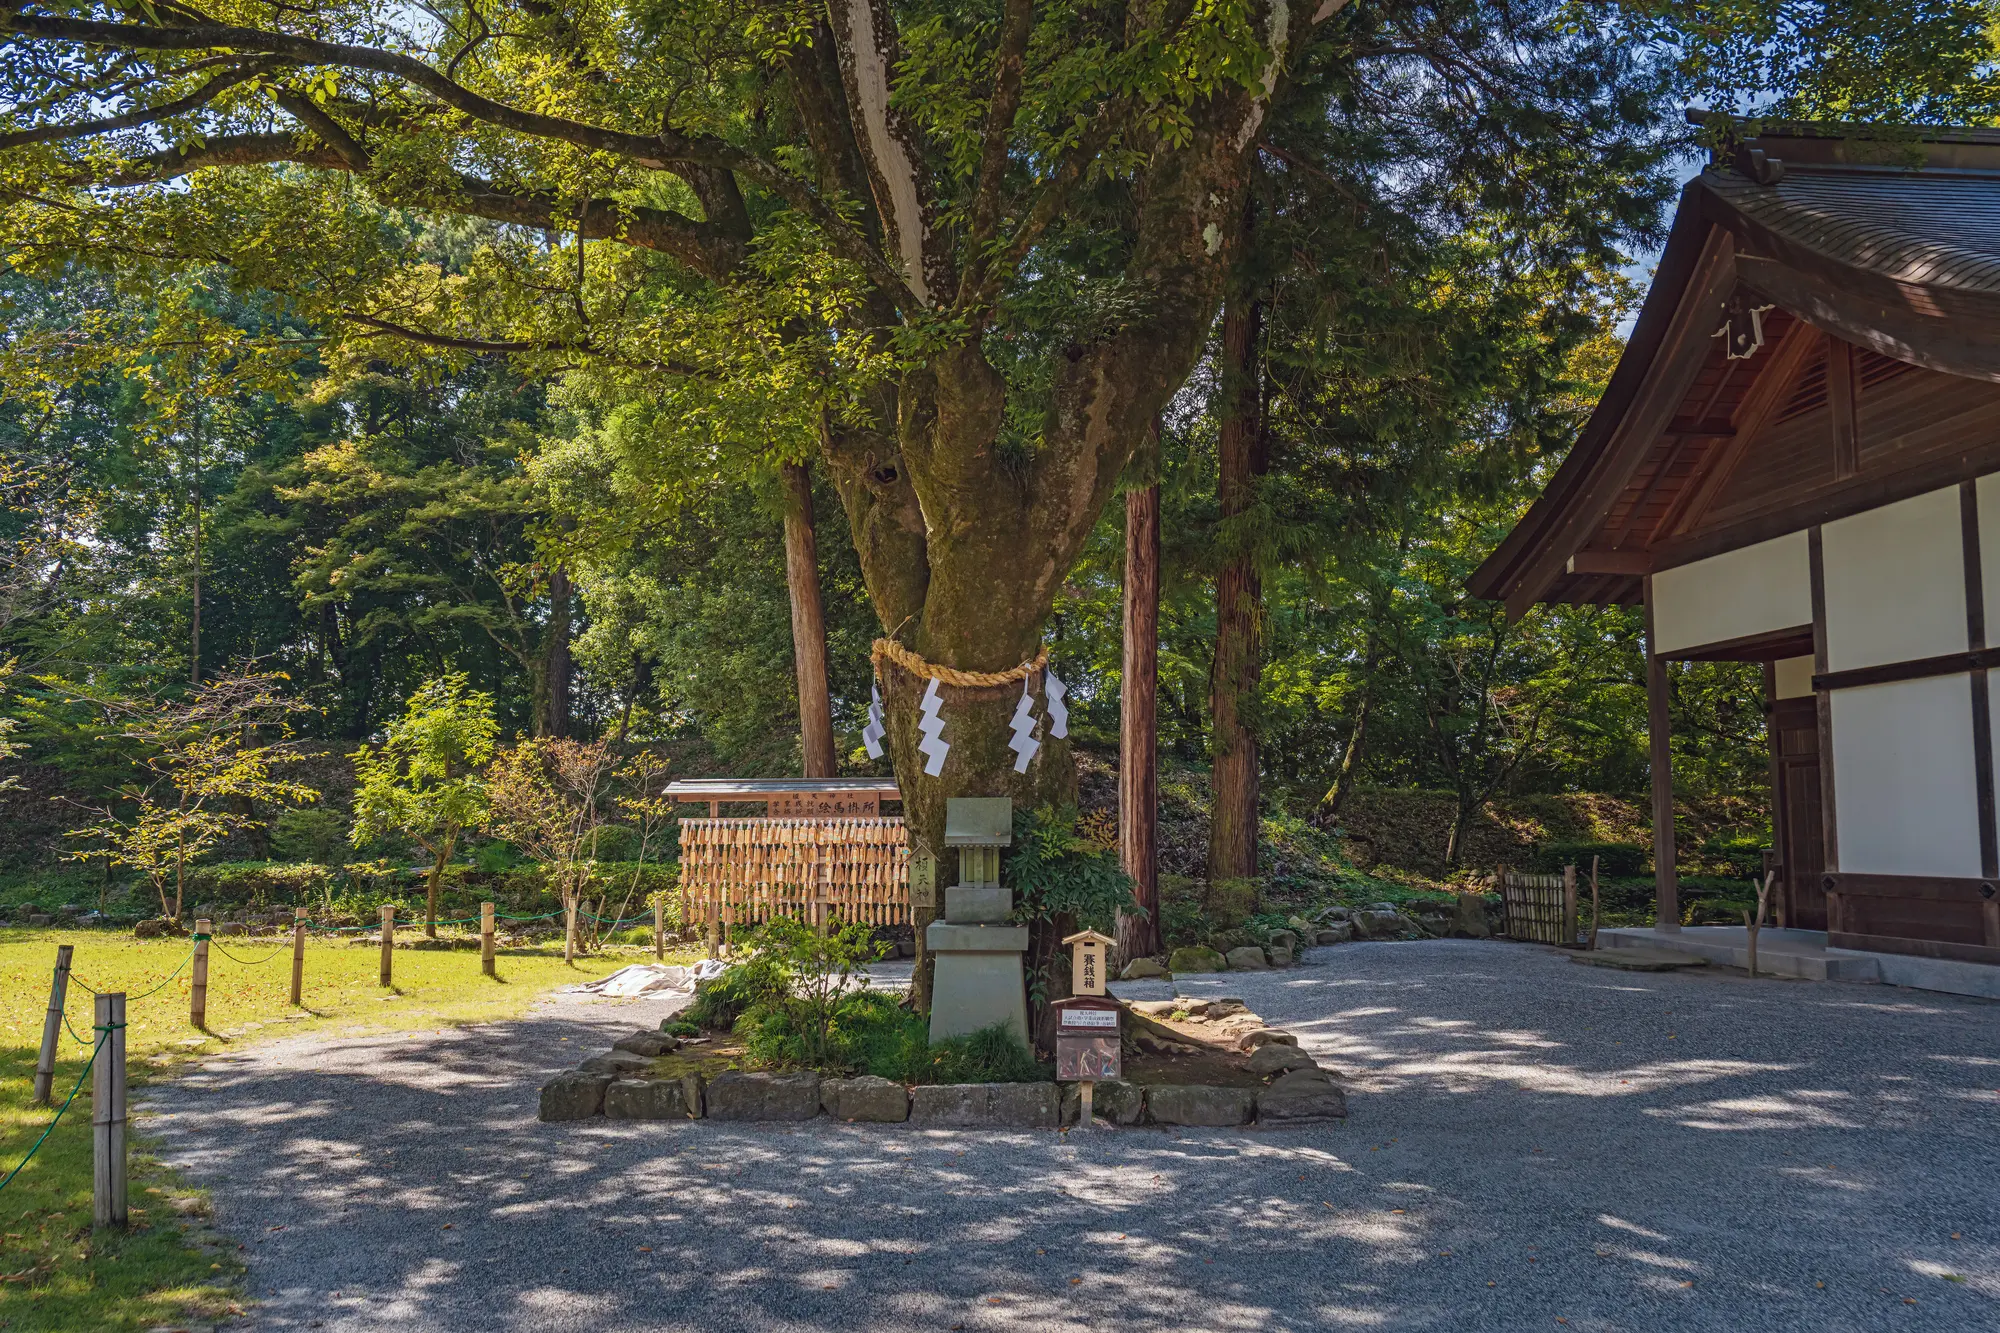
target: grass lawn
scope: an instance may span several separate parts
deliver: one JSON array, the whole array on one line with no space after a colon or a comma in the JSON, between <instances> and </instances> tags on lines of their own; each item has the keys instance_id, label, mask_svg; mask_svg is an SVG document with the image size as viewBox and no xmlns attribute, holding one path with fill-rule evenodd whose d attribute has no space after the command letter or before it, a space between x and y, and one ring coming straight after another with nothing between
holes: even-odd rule
<instances>
[{"instance_id":1,"label":"grass lawn","mask_svg":"<svg viewBox=\"0 0 2000 1333\"><path fill-rule=\"evenodd\" d=\"M501 953L498 981L482 976L477 950L395 950L393 989L378 987L379 946L315 939L308 943L303 1010L289 1005L290 938L217 938L210 956L206 1035L189 1026L190 969L184 967L153 994L139 998L180 968L192 947L186 940L141 940L110 932L0 929L0 1178L21 1161L54 1112L31 1104L31 1082L57 944L75 945L66 1016L77 1033L91 1037L92 988L128 992L128 1077L134 1091L184 1058L226 1048L272 1032L389 1030L502 1019L523 1013L541 993L650 957L650 951L627 949L564 964L559 946ZM32 1161L0 1194L0 1331L56 1333L138 1330L189 1319L211 1321L237 1311L241 1270L234 1246L206 1229L206 1202L147 1156L143 1121L135 1127L129 1233L100 1236L91 1233L90 1079ZM57 1106L77 1083L90 1050L64 1034L55 1079Z\"/></svg>"}]
</instances>

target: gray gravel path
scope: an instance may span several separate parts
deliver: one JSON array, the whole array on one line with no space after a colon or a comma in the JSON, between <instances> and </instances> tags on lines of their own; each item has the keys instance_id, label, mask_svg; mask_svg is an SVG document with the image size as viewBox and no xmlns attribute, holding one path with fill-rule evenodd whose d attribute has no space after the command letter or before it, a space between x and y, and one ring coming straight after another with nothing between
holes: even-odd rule
<instances>
[{"instance_id":1,"label":"gray gravel path","mask_svg":"<svg viewBox=\"0 0 2000 1333\"><path fill-rule=\"evenodd\" d=\"M1990 1330L2000 1326L2000 1005L1888 988L1600 971L1529 946L1443 941L1317 949L1305 968L1216 979L1356 1082L1347 1126L1276 1131L923 1132L822 1122L765 1130L715 1124L537 1124L534 1092L547 1073L670 1005L560 1000L523 1021L413 1037L272 1043L156 1088L157 1119L171 1159L214 1190L220 1228L246 1243L257 1330L424 1333L433 1330L1177 1329Z\"/></svg>"}]
</instances>

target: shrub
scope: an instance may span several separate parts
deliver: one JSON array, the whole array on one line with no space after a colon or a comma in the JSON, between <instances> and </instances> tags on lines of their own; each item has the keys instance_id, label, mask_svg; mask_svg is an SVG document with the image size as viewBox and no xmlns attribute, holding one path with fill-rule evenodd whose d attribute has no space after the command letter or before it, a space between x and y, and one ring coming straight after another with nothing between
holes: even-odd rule
<instances>
[{"instance_id":1,"label":"shrub","mask_svg":"<svg viewBox=\"0 0 2000 1333\"><path fill-rule=\"evenodd\" d=\"M1593 855L1598 858L1600 878L1642 876L1650 873L1651 848L1632 843L1548 841L1538 845L1524 868L1536 873L1560 873L1565 865L1576 864L1581 875L1587 876Z\"/></svg>"},{"instance_id":2,"label":"shrub","mask_svg":"<svg viewBox=\"0 0 2000 1333\"><path fill-rule=\"evenodd\" d=\"M761 1002L781 997L786 993L786 981L774 959L762 954L754 954L745 961L725 969L719 976L697 985L694 1000L684 1012L687 1020L707 1030L730 1030L744 1013Z\"/></svg>"},{"instance_id":3,"label":"shrub","mask_svg":"<svg viewBox=\"0 0 2000 1333\"><path fill-rule=\"evenodd\" d=\"M1206 918L1202 907L1203 881L1186 876L1160 875L1158 892L1162 940L1168 948L1192 944L1202 938L1206 928Z\"/></svg>"},{"instance_id":4,"label":"shrub","mask_svg":"<svg viewBox=\"0 0 2000 1333\"><path fill-rule=\"evenodd\" d=\"M936 1084L984 1082L1033 1082L1052 1078L1052 1070L1036 1061L1031 1051L1002 1023L928 1047L922 1068L913 1071L909 1082Z\"/></svg>"},{"instance_id":5,"label":"shrub","mask_svg":"<svg viewBox=\"0 0 2000 1333\"><path fill-rule=\"evenodd\" d=\"M770 1039L796 1052L784 1061L822 1070L836 1065L835 1021L853 976L883 953L870 925L852 921L824 934L790 917L776 916L756 932L757 957L767 961L780 981L781 990L745 1007L753 1029L767 1027L785 1035Z\"/></svg>"}]
</instances>

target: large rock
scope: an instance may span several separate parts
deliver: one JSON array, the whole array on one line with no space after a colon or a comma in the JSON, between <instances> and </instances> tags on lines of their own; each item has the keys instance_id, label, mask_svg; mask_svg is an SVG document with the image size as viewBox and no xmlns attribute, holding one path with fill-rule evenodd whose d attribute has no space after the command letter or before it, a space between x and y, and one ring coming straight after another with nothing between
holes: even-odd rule
<instances>
[{"instance_id":1,"label":"large rock","mask_svg":"<svg viewBox=\"0 0 2000 1333\"><path fill-rule=\"evenodd\" d=\"M1238 1049L1245 1052L1252 1052L1267 1044L1282 1044L1295 1047L1299 1044L1295 1035L1279 1029L1259 1028L1249 1032L1239 1039Z\"/></svg>"},{"instance_id":2,"label":"large rock","mask_svg":"<svg viewBox=\"0 0 2000 1333\"><path fill-rule=\"evenodd\" d=\"M1140 1085L1121 1080L1097 1081L1093 1086L1093 1117L1123 1126L1142 1124L1145 1113L1145 1092ZM1080 1084L1065 1085L1062 1103L1062 1124L1071 1125L1079 1123L1081 1111Z\"/></svg>"},{"instance_id":3,"label":"large rock","mask_svg":"<svg viewBox=\"0 0 2000 1333\"><path fill-rule=\"evenodd\" d=\"M1147 1109L1153 1122L1159 1124L1191 1126L1232 1126L1248 1123L1253 1105L1253 1089L1190 1084L1163 1084L1151 1086L1146 1093Z\"/></svg>"},{"instance_id":4,"label":"large rock","mask_svg":"<svg viewBox=\"0 0 2000 1333\"><path fill-rule=\"evenodd\" d=\"M1296 1069L1317 1067L1317 1063L1312 1056L1295 1046L1276 1042L1272 1042L1260 1046L1253 1051L1248 1063L1248 1071L1261 1077L1287 1073Z\"/></svg>"},{"instance_id":5,"label":"large rock","mask_svg":"<svg viewBox=\"0 0 2000 1333\"><path fill-rule=\"evenodd\" d=\"M595 1074L571 1069L557 1075L540 1089L538 1119L547 1122L587 1119L599 1113L603 1106L606 1090L612 1079L608 1074Z\"/></svg>"},{"instance_id":6,"label":"large rock","mask_svg":"<svg viewBox=\"0 0 2000 1333\"><path fill-rule=\"evenodd\" d=\"M919 1086L913 1090L909 1122L925 1127L1002 1128L1056 1128L1060 1109L1057 1085L1050 1083L1004 1083Z\"/></svg>"},{"instance_id":7,"label":"large rock","mask_svg":"<svg viewBox=\"0 0 2000 1333\"><path fill-rule=\"evenodd\" d=\"M812 1119L820 1113L820 1079L816 1073L806 1072L783 1074L760 1072L729 1071L709 1081L704 1089L707 1118L718 1120L741 1121L798 1121Z\"/></svg>"},{"instance_id":8,"label":"large rock","mask_svg":"<svg viewBox=\"0 0 2000 1333\"><path fill-rule=\"evenodd\" d=\"M1274 950L1281 948L1295 954L1299 946L1299 936L1289 929L1282 929L1271 932L1266 942L1268 946Z\"/></svg>"},{"instance_id":9,"label":"large rock","mask_svg":"<svg viewBox=\"0 0 2000 1333\"><path fill-rule=\"evenodd\" d=\"M1477 894L1463 894L1458 897L1450 931L1451 935L1458 938L1489 938L1492 933L1487 917L1487 906L1482 896Z\"/></svg>"},{"instance_id":10,"label":"large rock","mask_svg":"<svg viewBox=\"0 0 2000 1333\"><path fill-rule=\"evenodd\" d=\"M1351 923L1344 920L1338 923L1319 930L1315 933L1314 940L1315 944L1324 946L1347 943L1354 938L1354 929Z\"/></svg>"},{"instance_id":11,"label":"large rock","mask_svg":"<svg viewBox=\"0 0 2000 1333\"><path fill-rule=\"evenodd\" d=\"M1171 979L1172 974L1167 966L1152 958L1136 958L1126 964L1120 974L1120 980L1134 980L1154 978Z\"/></svg>"},{"instance_id":12,"label":"large rock","mask_svg":"<svg viewBox=\"0 0 2000 1333\"><path fill-rule=\"evenodd\" d=\"M612 1119L657 1120L702 1118L703 1113L703 1091L701 1077L693 1072L674 1079L620 1079L612 1081L605 1090L603 1106L605 1116Z\"/></svg>"},{"instance_id":13,"label":"large rock","mask_svg":"<svg viewBox=\"0 0 2000 1333\"><path fill-rule=\"evenodd\" d=\"M1220 1019L1249 1012L1247 1005L1240 997L1226 996L1210 997L1208 1003L1207 1016L1212 1019Z\"/></svg>"},{"instance_id":14,"label":"large rock","mask_svg":"<svg viewBox=\"0 0 2000 1333\"><path fill-rule=\"evenodd\" d=\"M613 1043L614 1050L626 1052L649 1058L657 1057L675 1050L679 1044L678 1039L657 1030L640 1030L619 1039Z\"/></svg>"},{"instance_id":15,"label":"large rock","mask_svg":"<svg viewBox=\"0 0 2000 1333\"><path fill-rule=\"evenodd\" d=\"M1227 970L1228 964L1223 955L1212 949L1200 946L1175 949L1169 958L1168 967L1172 973L1207 973Z\"/></svg>"},{"instance_id":16,"label":"large rock","mask_svg":"<svg viewBox=\"0 0 2000 1333\"><path fill-rule=\"evenodd\" d=\"M1295 953L1293 949L1278 946L1274 944L1268 951L1272 967L1287 967L1293 964L1295 960Z\"/></svg>"},{"instance_id":17,"label":"large rock","mask_svg":"<svg viewBox=\"0 0 2000 1333\"><path fill-rule=\"evenodd\" d=\"M651 1058L628 1051L614 1050L584 1060L578 1065L579 1070L586 1073L619 1077L650 1070L652 1062Z\"/></svg>"},{"instance_id":18,"label":"large rock","mask_svg":"<svg viewBox=\"0 0 2000 1333\"><path fill-rule=\"evenodd\" d=\"M1379 940L1399 939L1412 935L1422 935L1422 929L1416 922L1392 909L1386 911L1371 907L1354 914L1351 920L1356 938Z\"/></svg>"},{"instance_id":19,"label":"large rock","mask_svg":"<svg viewBox=\"0 0 2000 1333\"><path fill-rule=\"evenodd\" d=\"M1258 1092L1256 1098L1257 1117L1260 1124L1269 1125L1312 1123L1345 1118L1347 1113L1344 1091L1339 1083L1327 1072L1317 1069L1299 1069L1282 1076L1269 1087Z\"/></svg>"},{"instance_id":20,"label":"large rock","mask_svg":"<svg viewBox=\"0 0 2000 1333\"><path fill-rule=\"evenodd\" d=\"M908 1120L910 1112L909 1094L901 1083L876 1076L861 1076L848 1079L822 1079L820 1086L821 1105L828 1115L839 1120L884 1123L898 1123Z\"/></svg>"},{"instance_id":21,"label":"large rock","mask_svg":"<svg viewBox=\"0 0 2000 1333\"><path fill-rule=\"evenodd\" d=\"M1226 956L1225 961L1230 969L1247 971L1268 970L1270 964L1266 957L1263 949L1255 946L1246 946L1230 950Z\"/></svg>"}]
</instances>

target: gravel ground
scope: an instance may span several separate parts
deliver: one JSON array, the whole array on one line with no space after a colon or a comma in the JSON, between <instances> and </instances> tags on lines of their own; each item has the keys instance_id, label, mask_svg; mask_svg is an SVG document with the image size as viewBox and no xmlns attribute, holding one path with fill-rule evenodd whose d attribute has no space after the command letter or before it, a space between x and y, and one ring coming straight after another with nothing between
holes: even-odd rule
<instances>
[{"instance_id":1,"label":"gravel ground","mask_svg":"<svg viewBox=\"0 0 2000 1333\"><path fill-rule=\"evenodd\" d=\"M1348 1125L1280 1131L930 1132L818 1122L765 1129L698 1122L537 1124L536 1089L545 1076L673 1004L558 999L524 1021L394 1038L274 1041L156 1088L153 1121L171 1159L213 1190L220 1228L246 1243L256 1330L425 1333L431 1330L1159 1329L1992 1330L2000 1321L2000 1006L1891 988L1596 970L1528 945L1443 941L1318 949L1301 969L1185 981L1187 989L1236 994L1354 1081Z\"/></svg>"}]
</instances>

